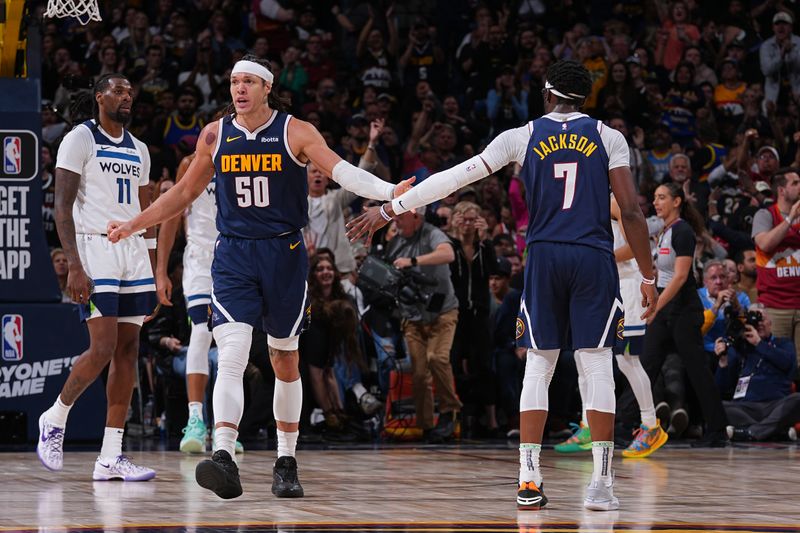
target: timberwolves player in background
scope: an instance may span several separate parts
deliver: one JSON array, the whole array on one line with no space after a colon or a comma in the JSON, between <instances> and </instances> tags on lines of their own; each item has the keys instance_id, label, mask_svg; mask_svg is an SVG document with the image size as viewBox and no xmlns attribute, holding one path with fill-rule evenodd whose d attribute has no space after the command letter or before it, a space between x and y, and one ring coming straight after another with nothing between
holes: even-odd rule
<instances>
[{"instance_id":1,"label":"timberwolves player in background","mask_svg":"<svg viewBox=\"0 0 800 533\"><path fill-rule=\"evenodd\" d=\"M548 68L544 92L546 115L524 126L501 133L482 153L465 162L429 177L419 186L382 206L371 208L349 225L351 240L381 227L396 215L430 203L513 162L521 163L530 217L527 233L528 258L525 275L525 289L517 322L518 345L529 348L520 403L521 419L520 462L517 508L531 511L547 505L539 463L543 430L548 410L548 390L560 349L574 349L587 383L585 403L591 431L594 472L583 503L590 510L616 510L620 504L614 495L611 467L615 402L611 349L622 325L618 275L614 260L610 210L609 187L615 194L628 239L643 279L640 289L646 316L654 311L657 298L646 224L638 205L628 160L628 146L620 133L577 111L592 88L589 71L574 61L561 61Z\"/></svg>"},{"instance_id":2,"label":"timberwolves player in background","mask_svg":"<svg viewBox=\"0 0 800 533\"><path fill-rule=\"evenodd\" d=\"M233 113L205 127L198 141L195 158L181 180L146 211L126 222L109 221L109 239L114 242L179 214L204 192L216 171L217 227L219 231L212 268L212 330L219 350L218 373L213 394L216 439L212 458L197 465L196 481L222 498L234 498L243 493L233 453L243 406L243 377L254 327L263 328L268 336L270 358L276 377L273 408L278 430L278 458L274 466L272 492L279 497L303 497L303 489L298 480L295 453L303 393L298 366L298 338L310 311L307 296L308 259L300 230L307 224L307 187L306 164L310 161L348 190L365 197L388 201L409 188L413 178L396 186L383 181L345 161L329 149L320 133L311 125L284 112L284 104L271 94L273 76L264 62L250 55L235 64L230 79Z\"/></svg>"},{"instance_id":3,"label":"timberwolves player in background","mask_svg":"<svg viewBox=\"0 0 800 533\"><path fill-rule=\"evenodd\" d=\"M146 315L152 314L155 304L155 288L152 269L156 244L154 228L148 229L143 238L141 229L125 242L113 244L105 237L107 218L134 217L150 204L148 187L150 163L148 148L123 127L130 117L132 102L132 86L122 74L110 74L100 78L95 85L94 119L78 125L64 137L57 156L55 213L58 234L69 263L67 291L73 300L85 306L84 312L90 337L90 345L74 365L56 402L39 419L40 437L37 443L37 452L44 466L51 470L61 470L63 462L63 438L69 410L76 400L110 362L107 386L107 418L101 452L95 463L93 480L143 481L155 477L154 470L134 465L122 452L124 425L135 382L135 367L138 356L140 330Z\"/></svg>"}]
</instances>

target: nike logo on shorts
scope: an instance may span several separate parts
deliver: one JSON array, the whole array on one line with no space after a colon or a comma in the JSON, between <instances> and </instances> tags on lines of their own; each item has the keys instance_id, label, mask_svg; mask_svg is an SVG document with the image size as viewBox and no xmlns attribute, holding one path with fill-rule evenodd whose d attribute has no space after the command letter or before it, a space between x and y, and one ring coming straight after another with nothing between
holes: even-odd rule
<instances>
[{"instance_id":1,"label":"nike logo on shorts","mask_svg":"<svg viewBox=\"0 0 800 533\"><path fill-rule=\"evenodd\" d=\"M294 250L296 248L300 245L301 241L297 241L296 243L292 244L290 244L290 250Z\"/></svg>"}]
</instances>

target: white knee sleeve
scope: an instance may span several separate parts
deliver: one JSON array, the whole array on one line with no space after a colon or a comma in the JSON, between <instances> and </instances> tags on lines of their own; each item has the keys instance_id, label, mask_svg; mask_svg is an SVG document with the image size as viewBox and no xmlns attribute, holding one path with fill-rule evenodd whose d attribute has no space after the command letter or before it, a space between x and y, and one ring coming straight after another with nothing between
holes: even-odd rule
<instances>
[{"instance_id":1,"label":"white knee sleeve","mask_svg":"<svg viewBox=\"0 0 800 533\"><path fill-rule=\"evenodd\" d=\"M586 396L583 400L585 409L607 413L615 413L616 405L614 390L615 386L613 377L612 348L599 348L597 349L581 349L576 352L586 380Z\"/></svg>"},{"instance_id":2,"label":"white knee sleeve","mask_svg":"<svg viewBox=\"0 0 800 533\"><path fill-rule=\"evenodd\" d=\"M548 398L548 390L556 365L560 350L538 350L528 349L527 358L520 402L520 412L535 410L542 410L547 411L549 407Z\"/></svg>"},{"instance_id":3,"label":"white knee sleeve","mask_svg":"<svg viewBox=\"0 0 800 533\"><path fill-rule=\"evenodd\" d=\"M575 351L573 356L575 361L578 377L578 385L581 402L581 422L586 425L588 422L586 412L585 398L587 397L587 392L586 379L581 361L581 352Z\"/></svg>"},{"instance_id":4,"label":"white knee sleeve","mask_svg":"<svg viewBox=\"0 0 800 533\"><path fill-rule=\"evenodd\" d=\"M287 338L276 338L269 335L267 337L267 343L269 347L279 350L286 351L294 351L298 350L299 344L299 335L292 336Z\"/></svg>"},{"instance_id":5,"label":"white knee sleeve","mask_svg":"<svg viewBox=\"0 0 800 533\"><path fill-rule=\"evenodd\" d=\"M213 334L218 346L218 371L213 393L213 402L214 414L216 422L226 422L238 426L242 415L244 402L243 377L248 360L252 337L252 326L243 323L233 322L220 325L214 328Z\"/></svg>"},{"instance_id":6,"label":"white knee sleeve","mask_svg":"<svg viewBox=\"0 0 800 533\"><path fill-rule=\"evenodd\" d=\"M647 374L642 365L639 357L635 355L617 355L616 360L621 371L625 376L629 383L633 391L640 408L643 412L652 410L654 411L651 382Z\"/></svg>"},{"instance_id":7,"label":"white knee sleeve","mask_svg":"<svg viewBox=\"0 0 800 533\"><path fill-rule=\"evenodd\" d=\"M276 377L273 404L273 410L276 421L288 423L295 423L299 422L301 414L303 394L301 379L299 378L292 382L281 381Z\"/></svg>"},{"instance_id":8,"label":"white knee sleeve","mask_svg":"<svg viewBox=\"0 0 800 533\"><path fill-rule=\"evenodd\" d=\"M201 374L208 375L208 354L211 344L213 336L206 324L193 324L189 343L187 351L186 374Z\"/></svg>"}]
</instances>

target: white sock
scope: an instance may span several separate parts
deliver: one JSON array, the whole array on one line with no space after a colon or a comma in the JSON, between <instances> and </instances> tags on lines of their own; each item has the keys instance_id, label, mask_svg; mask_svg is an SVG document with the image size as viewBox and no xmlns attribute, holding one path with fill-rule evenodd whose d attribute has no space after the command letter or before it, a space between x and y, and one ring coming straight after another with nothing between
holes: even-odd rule
<instances>
[{"instance_id":1,"label":"white sock","mask_svg":"<svg viewBox=\"0 0 800 533\"><path fill-rule=\"evenodd\" d=\"M277 454L278 458L286 456L295 457L296 446L299 434L299 431L289 432L285 432L279 429L277 431Z\"/></svg>"},{"instance_id":2,"label":"white sock","mask_svg":"<svg viewBox=\"0 0 800 533\"><path fill-rule=\"evenodd\" d=\"M47 420L52 424L62 428L66 426L67 417L72 406L64 404L61 399L60 394L56 401L45 413Z\"/></svg>"},{"instance_id":3,"label":"white sock","mask_svg":"<svg viewBox=\"0 0 800 533\"><path fill-rule=\"evenodd\" d=\"M608 483L611 478L611 466L614 448L614 441L594 441L592 444L592 451L594 468L592 478L593 481L602 481Z\"/></svg>"},{"instance_id":4,"label":"white sock","mask_svg":"<svg viewBox=\"0 0 800 533\"><path fill-rule=\"evenodd\" d=\"M115 461L118 456L122 454L122 441L124 433L124 428L105 427L104 436L100 453L101 457L106 460Z\"/></svg>"},{"instance_id":5,"label":"white sock","mask_svg":"<svg viewBox=\"0 0 800 533\"><path fill-rule=\"evenodd\" d=\"M360 400L363 395L367 393L367 391L363 384L360 382L358 382L351 388L357 400Z\"/></svg>"},{"instance_id":6,"label":"white sock","mask_svg":"<svg viewBox=\"0 0 800 533\"><path fill-rule=\"evenodd\" d=\"M651 385L649 378L641 363L639 356L631 354L629 355L617 355L616 357L619 368L623 373L630 384L640 409L642 424L649 428L655 427L657 423Z\"/></svg>"},{"instance_id":7,"label":"white sock","mask_svg":"<svg viewBox=\"0 0 800 533\"><path fill-rule=\"evenodd\" d=\"M214 439L215 451L222 450L228 452L232 459L235 461L235 445L238 434L238 430L225 426L215 428L214 433Z\"/></svg>"},{"instance_id":8,"label":"white sock","mask_svg":"<svg viewBox=\"0 0 800 533\"><path fill-rule=\"evenodd\" d=\"M203 420L203 406L202 402L188 402L189 415L189 419L195 416Z\"/></svg>"},{"instance_id":9,"label":"white sock","mask_svg":"<svg viewBox=\"0 0 800 533\"><path fill-rule=\"evenodd\" d=\"M539 459L541 448L541 444L525 443L521 443L519 448L520 458L519 482L534 482L539 487L541 487L542 479L539 463Z\"/></svg>"}]
</instances>

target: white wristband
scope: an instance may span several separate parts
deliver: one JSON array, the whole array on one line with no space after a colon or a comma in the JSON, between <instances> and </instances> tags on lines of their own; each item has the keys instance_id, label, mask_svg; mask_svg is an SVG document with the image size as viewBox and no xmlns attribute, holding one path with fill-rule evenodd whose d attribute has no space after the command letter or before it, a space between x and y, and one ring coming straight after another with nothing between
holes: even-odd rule
<instances>
[{"instance_id":1,"label":"white wristband","mask_svg":"<svg viewBox=\"0 0 800 533\"><path fill-rule=\"evenodd\" d=\"M380 208L379 209L380 213L384 219L388 222L392 221L392 217L387 214L385 210L385 204L381 204Z\"/></svg>"},{"instance_id":2,"label":"white wristband","mask_svg":"<svg viewBox=\"0 0 800 533\"><path fill-rule=\"evenodd\" d=\"M155 238L146 238L144 239L148 250L155 250L157 247L157 239Z\"/></svg>"},{"instance_id":3,"label":"white wristband","mask_svg":"<svg viewBox=\"0 0 800 533\"><path fill-rule=\"evenodd\" d=\"M656 281L655 277L651 278L647 278L643 276L642 283L646 285L654 285Z\"/></svg>"}]
</instances>

